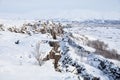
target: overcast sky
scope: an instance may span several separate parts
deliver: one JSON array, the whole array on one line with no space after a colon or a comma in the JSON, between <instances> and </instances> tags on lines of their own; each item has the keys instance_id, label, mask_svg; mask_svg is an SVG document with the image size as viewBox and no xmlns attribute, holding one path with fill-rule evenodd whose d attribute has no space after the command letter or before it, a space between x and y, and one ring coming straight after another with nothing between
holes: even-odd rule
<instances>
[{"instance_id":1,"label":"overcast sky","mask_svg":"<svg viewBox=\"0 0 120 80\"><path fill-rule=\"evenodd\" d=\"M0 18L72 18L76 19L83 18L101 18L120 19L120 0L0 0Z\"/></svg>"}]
</instances>

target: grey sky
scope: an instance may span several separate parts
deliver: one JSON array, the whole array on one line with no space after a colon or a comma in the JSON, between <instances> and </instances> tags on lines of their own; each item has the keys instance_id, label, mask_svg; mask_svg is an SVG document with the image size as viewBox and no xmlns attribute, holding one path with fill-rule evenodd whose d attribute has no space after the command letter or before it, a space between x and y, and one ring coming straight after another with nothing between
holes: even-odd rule
<instances>
[{"instance_id":1,"label":"grey sky","mask_svg":"<svg viewBox=\"0 0 120 80\"><path fill-rule=\"evenodd\" d=\"M6 16L11 17L26 17L26 18L30 17L34 18L42 16L41 18L46 18L46 15L48 18L57 17L61 17L72 18L77 17L77 16L82 18L83 17L98 17L96 16L101 17L108 18L106 17L120 18L119 16L120 10L120 0L0 0L0 18L2 15L2 17Z\"/></svg>"}]
</instances>

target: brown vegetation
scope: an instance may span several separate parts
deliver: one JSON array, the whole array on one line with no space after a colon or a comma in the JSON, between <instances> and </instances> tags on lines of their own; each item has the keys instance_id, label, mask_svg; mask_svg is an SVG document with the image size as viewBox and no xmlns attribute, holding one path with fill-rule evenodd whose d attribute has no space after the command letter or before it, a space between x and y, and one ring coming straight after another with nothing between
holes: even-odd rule
<instances>
[{"instance_id":1,"label":"brown vegetation","mask_svg":"<svg viewBox=\"0 0 120 80\"><path fill-rule=\"evenodd\" d=\"M120 56L115 49L110 50L106 48L108 48L108 45L101 41L97 40L94 41L88 41L87 45L96 49L95 53L96 53L103 56L107 58L113 59L120 60Z\"/></svg>"},{"instance_id":2,"label":"brown vegetation","mask_svg":"<svg viewBox=\"0 0 120 80\"><path fill-rule=\"evenodd\" d=\"M42 22L44 23L38 22L36 22L32 24L33 23L27 23L22 25L21 27L17 28L16 26L8 28L8 30L12 32L19 33L27 34L31 35L30 32L36 33L40 33L44 34L47 33L52 34L50 35L54 38L52 39L57 39L57 36L61 35L62 33L63 35L63 29L61 24L60 23L56 24L58 23L53 23L53 21L51 25L49 22L49 21L45 22Z\"/></svg>"}]
</instances>

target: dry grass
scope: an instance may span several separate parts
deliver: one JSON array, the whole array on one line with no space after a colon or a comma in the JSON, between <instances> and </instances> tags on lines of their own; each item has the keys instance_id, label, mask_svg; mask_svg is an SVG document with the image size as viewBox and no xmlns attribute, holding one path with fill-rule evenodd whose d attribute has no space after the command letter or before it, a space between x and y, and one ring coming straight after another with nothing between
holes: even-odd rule
<instances>
[{"instance_id":1,"label":"dry grass","mask_svg":"<svg viewBox=\"0 0 120 80\"><path fill-rule=\"evenodd\" d=\"M61 33L62 35L64 31L63 30L63 26L59 23L60 24L54 23L51 24L47 22L41 23L37 22L32 24L31 23L27 23L22 25L21 27L17 28L16 26L10 27L7 29L11 32L20 33L31 35L30 32L35 33L40 33L44 34L47 33L51 34L51 37L52 35L53 39L57 39L57 36L61 35Z\"/></svg>"},{"instance_id":2,"label":"dry grass","mask_svg":"<svg viewBox=\"0 0 120 80\"><path fill-rule=\"evenodd\" d=\"M87 45L92 47L96 49L97 50L106 50L108 47L108 45L101 41L97 40L93 41L88 41Z\"/></svg>"},{"instance_id":3,"label":"dry grass","mask_svg":"<svg viewBox=\"0 0 120 80\"><path fill-rule=\"evenodd\" d=\"M40 66L43 64L43 59L41 55L42 55L42 52L39 51L40 47L40 43L39 41L36 45L35 51L33 53L35 57L35 58Z\"/></svg>"},{"instance_id":4,"label":"dry grass","mask_svg":"<svg viewBox=\"0 0 120 80\"><path fill-rule=\"evenodd\" d=\"M95 53L96 53L110 59L113 59L120 60L120 56L115 49L110 50L106 48L108 48L108 45L101 41L97 40L93 41L88 41L87 45L96 49Z\"/></svg>"}]
</instances>

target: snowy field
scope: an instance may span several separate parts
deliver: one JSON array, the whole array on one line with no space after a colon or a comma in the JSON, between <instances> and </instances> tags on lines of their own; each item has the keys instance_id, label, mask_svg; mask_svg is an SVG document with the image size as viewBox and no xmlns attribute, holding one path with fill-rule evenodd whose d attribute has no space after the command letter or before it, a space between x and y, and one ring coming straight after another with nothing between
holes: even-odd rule
<instances>
[{"instance_id":1,"label":"snowy field","mask_svg":"<svg viewBox=\"0 0 120 80\"><path fill-rule=\"evenodd\" d=\"M120 0L0 0L0 80L120 80Z\"/></svg>"},{"instance_id":2,"label":"snowy field","mask_svg":"<svg viewBox=\"0 0 120 80\"><path fill-rule=\"evenodd\" d=\"M61 73L55 71L54 68L53 64L53 60L52 60L45 62L44 66L42 66L40 67L37 63L37 62L32 53L33 50L34 52L34 47L36 42L43 40L48 40L52 38L49 38L45 35L38 34L33 36L31 36L15 33L8 32L4 32L0 31L0 63L0 80L22 80L20 79L24 80L28 79L31 80L40 80L38 79L47 80L73 80L73 79L75 75L69 73L69 75L65 73L61 74ZM41 45L41 50L47 53L51 48L50 49L49 45L43 44L45 45ZM18 40L20 40L20 44L16 44L14 43Z\"/></svg>"},{"instance_id":3,"label":"snowy field","mask_svg":"<svg viewBox=\"0 0 120 80\"><path fill-rule=\"evenodd\" d=\"M53 39L52 35L49 33L33 33L34 31L30 30L31 34L30 35L21 33L13 32L9 31L8 28L11 27L16 26L18 29L24 23L30 22L31 24L33 23L38 24L38 22L34 21L24 21L24 20L16 22L14 21L1 20L0 24L4 24L4 29L6 30L1 30L0 33L0 80L28 80L26 79L33 80L38 80L42 79L43 80L85 80L85 78L89 77L89 79L88 80L95 78L99 78L101 80L112 80L117 79L115 80L120 80L119 75L117 75L118 79L117 77L116 79L116 74L109 78L111 74L109 72L105 74L106 68L103 72L102 69L98 67L100 66L99 61L103 62L106 61L105 65L110 68L109 63L110 60L100 56L92 54L90 55L87 53L93 53L94 49L84 45L84 39L78 40L76 39L79 38L85 38L84 36L88 37L90 39L98 39L103 41L108 44L110 48L115 49L119 52L120 52L120 29L111 27L105 28L107 27L77 27L65 29L66 33L57 35L57 39ZM53 64L54 64L54 59L49 59L51 60L46 61L40 66L37 61L35 57L35 53L36 43L41 42L39 50L42 54L43 52L42 57L45 57L50 52L52 48L48 43L48 41L58 41L60 45L59 48L61 52L61 59L59 60L59 64L58 68L62 69L61 70L60 72L56 71ZM117 74L119 74L119 70L120 68L118 67L117 67L120 62L115 60L113 65L112 63L112 68L115 68L116 72L118 72ZM58 26L58 23L54 24L51 22L47 23L46 21L45 25L49 28L48 29L55 25ZM41 22L40 25L37 25L38 29L45 26ZM70 33L72 33L73 37L69 34ZM56 55L58 55L58 52L56 52ZM94 61L94 57L95 59L97 61ZM33 26L29 26L27 27L31 27ZM78 71L81 70L80 72Z\"/></svg>"},{"instance_id":4,"label":"snowy field","mask_svg":"<svg viewBox=\"0 0 120 80\"><path fill-rule=\"evenodd\" d=\"M81 27L81 26L69 29L72 33L73 32L83 35L84 35L89 38L92 39L97 39L106 43L107 45L108 43L109 48L114 49L116 49L120 55L120 25L116 26L118 27L108 27L110 26L106 27L93 26L85 27Z\"/></svg>"},{"instance_id":5,"label":"snowy field","mask_svg":"<svg viewBox=\"0 0 120 80\"><path fill-rule=\"evenodd\" d=\"M115 26L111 27L111 25L106 27L100 26L93 26L95 25L91 26L92 25L88 26L85 26L85 28L82 24L82 26L80 25L78 26L77 24L77 28L75 25L75 27L73 26L72 28L68 28L70 32L77 34L79 34L86 37L90 40L98 40L102 41L106 44L107 44L109 49L113 49L117 50L118 54L120 54L120 25ZM120 61L113 60L109 59L114 62L119 66L120 66Z\"/></svg>"}]
</instances>

